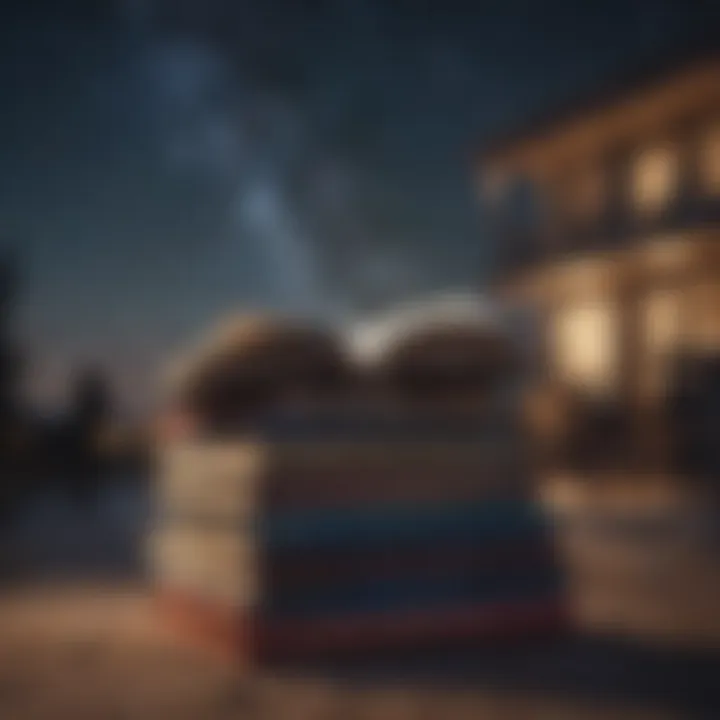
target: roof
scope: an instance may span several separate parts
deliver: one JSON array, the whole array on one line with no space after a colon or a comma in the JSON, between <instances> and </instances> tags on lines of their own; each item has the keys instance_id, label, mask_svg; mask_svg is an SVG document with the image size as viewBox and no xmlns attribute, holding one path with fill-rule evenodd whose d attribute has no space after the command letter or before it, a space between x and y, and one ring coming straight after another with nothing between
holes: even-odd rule
<instances>
[{"instance_id":1,"label":"roof","mask_svg":"<svg viewBox=\"0 0 720 720\"><path fill-rule=\"evenodd\" d=\"M650 89L657 84L663 84L670 78L682 75L710 61L720 60L720 44L716 33L681 45L619 76L613 77L600 88L595 87L586 95L573 98L570 102L555 108L503 133L498 134L482 145L475 158L482 162L493 162L519 143L540 138L552 131L580 120L600 110L617 104L643 89Z\"/></svg>"}]
</instances>

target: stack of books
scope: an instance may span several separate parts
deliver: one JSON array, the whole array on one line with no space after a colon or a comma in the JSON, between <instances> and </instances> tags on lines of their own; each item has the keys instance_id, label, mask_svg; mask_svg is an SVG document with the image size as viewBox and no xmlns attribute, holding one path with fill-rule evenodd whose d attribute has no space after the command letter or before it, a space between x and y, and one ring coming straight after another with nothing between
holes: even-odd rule
<instances>
[{"instance_id":1,"label":"stack of books","mask_svg":"<svg viewBox=\"0 0 720 720\"><path fill-rule=\"evenodd\" d=\"M200 440L167 446L162 452L151 554L158 595L167 611L203 637L256 661L319 659L338 654L527 638L558 631L564 625L563 590L545 517L533 499L519 459L522 454L511 429L485 425L459 427L440 422L384 419L275 417L264 422L244 437Z\"/></svg>"}]
</instances>

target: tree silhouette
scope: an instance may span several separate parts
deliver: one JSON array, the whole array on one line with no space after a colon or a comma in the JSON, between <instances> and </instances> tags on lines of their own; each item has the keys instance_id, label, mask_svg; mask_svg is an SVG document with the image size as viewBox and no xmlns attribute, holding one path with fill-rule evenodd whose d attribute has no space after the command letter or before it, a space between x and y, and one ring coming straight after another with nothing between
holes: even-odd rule
<instances>
[{"instance_id":1,"label":"tree silhouette","mask_svg":"<svg viewBox=\"0 0 720 720\"><path fill-rule=\"evenodd\" d=\"M109 382L102 372L96 368L85 368L77 374L75 382L72 415L75 422L90 432L97 432L108 418L111 412L112 404L110 386Z\"/></svg>"},{"instance_id":2,"label":"tree silhouette","mask_svg":"<svg viewBox=\"0 0 720 720\"><path fill-rule=\"evenodd\" d=\"M17 276L15 259L6 251L0 257L0 423L4 424L12 419L13 414L17 409L17 398L16 394L19 366L17 351L11 340L9 323L11 311L13 307L17 288Z\"/></svg>"},{"instance_id":3,"label":"tree silhouette","mask_svg":"<svg viewBox=\"0 0 720 720\"><path fill-rule=\"evenodd\" d=\"M20 410L19 406L18 389L20 366L19 355L11 337L10 320L17 292L17 266L14 256L6 250L0 253L0 517L8 512L17 496L18 484L18 447L16 441Z\"/></svg>"}]
</instances>

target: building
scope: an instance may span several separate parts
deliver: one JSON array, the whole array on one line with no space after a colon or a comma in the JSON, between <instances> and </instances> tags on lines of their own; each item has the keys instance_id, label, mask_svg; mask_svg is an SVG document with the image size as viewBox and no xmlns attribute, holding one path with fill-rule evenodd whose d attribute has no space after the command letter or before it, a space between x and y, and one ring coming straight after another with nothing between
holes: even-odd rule
<instances>
[{"instance_id":1,"label":"building","mask_svg":"<svg viewBox=\"0 0 720 720\"><path fill-rule=\"evenodd\" d=\"M538 311L545 360L540 390L562 409L566 438L585 427L598 443L596 458L606 458L615 471L627 468L657 473L689 469L689 451L696 469L706 475L709 467L719 468L717 450L713 456L711 430L720 420L720 397L710 391L720 385L720 54L715 48L687 53L589 100L485 147L477 162L478 185L497 239L495 286L500 295ZM601 414L616 445L601 445ZM700 384L693 393L685 381L691 375ZM702 436L711 440L700 448Z\"/></svg>"}]
</instances>

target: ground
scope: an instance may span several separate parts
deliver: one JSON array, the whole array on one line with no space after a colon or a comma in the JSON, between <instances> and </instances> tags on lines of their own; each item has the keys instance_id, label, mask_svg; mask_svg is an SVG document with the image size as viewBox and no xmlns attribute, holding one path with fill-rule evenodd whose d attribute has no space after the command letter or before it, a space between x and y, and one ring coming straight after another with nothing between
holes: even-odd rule
<instances>
[{"instance_id":1,"label":"ground","mask_svg":"<svg viewBox=\"0 0 720 720\"><path fill-rule=\"evenodd\" d=\"M122 522L105 517L96 523L94 543L88 543L89 525L68 511L64 520L49 516L45 509L26 525L14 550L28 553L23 566L43 570L17 578L0 593L0 718L14 720L134 718L220 720L226 718L254 720L357 718L397 720L458 718L578 720L628 718L720 718L720 611L720 562L703 514L676 513L673 527L657 525L640 533L617 526L601 531L584 523L558 526L558 537L573 578L572 591L580 634L533 646L407 658L385 658L361 664L316 668L285 668L251 672L219 658L173 634L153 611L146 585L132 565L132 536ZM59 572L58 558L71 552L77 560L79 547L84 548L83 567L73 566L71 574ZM117 564L110 578L97 573L108 563L92 544L110 548ZM37 531L56 523L53 533ZM33 545L29 538L47 538Z\"/></svg>"}]
</instances>

